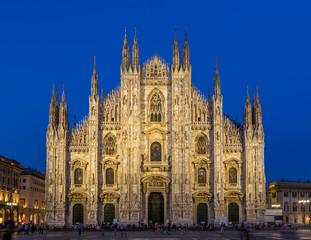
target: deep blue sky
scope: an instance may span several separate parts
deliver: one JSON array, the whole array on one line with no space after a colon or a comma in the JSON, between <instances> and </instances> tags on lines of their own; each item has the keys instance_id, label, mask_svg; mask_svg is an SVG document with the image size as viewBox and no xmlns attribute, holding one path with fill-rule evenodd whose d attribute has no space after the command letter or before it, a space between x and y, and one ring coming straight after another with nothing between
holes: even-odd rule
<instances>
[{"instance_id":1,"label":"deep blue sky","mask_svg":"<svg viewBox=\"0 0 311 240\"><path fill-rule=\"evenodd\" d=\"M242 122L243 108L245 101L245 85L249 84L250 94L258 83L265 134L265 165L267 181L284 179L293 180L311 180L311 158L309 153L311 129L310 125L311 109L310 105L311 69L311 1L182 1L0 1L0 79L1 83L0 106L1 113L0 124L0 154L19 161L24 165L45 171L46 152L45 148L46 132L48 122L49 106L53 82L61 90L62 82L66 84L66 97L69 108L69 119L72 129L74 113L79 121L88 111L88 96L90 92L93 56L97 55L97 66L100 86L103 85L105 95L120 83L120 65L125 26L127 26L130 50L133 42L134 26L138 28L138 40L140 51L140 64L156 52L171 64L174 28L178 29L178 40L181 51L183 45L184 27L188 28L188 39L190 47L190 59L192 66L192 83L207 95L208 86L213 84L214 66L214 56L218 56L220 78L224 100L223 104L225 113Z\"/></svg>"}]
</instances>

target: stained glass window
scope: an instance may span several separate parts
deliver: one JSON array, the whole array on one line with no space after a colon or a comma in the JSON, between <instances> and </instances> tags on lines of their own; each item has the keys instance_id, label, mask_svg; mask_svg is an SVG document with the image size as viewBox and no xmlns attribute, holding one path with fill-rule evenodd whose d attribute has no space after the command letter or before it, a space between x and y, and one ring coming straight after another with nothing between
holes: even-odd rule
<instances>
[{"instance_id":1,"label":"stained glass window","mask_svg":"<svg viewBox=\"0 0 311 240\"><path fill-rule=\"evenodd\" d=\"M83 170L79 168L78 167L75 171L74 178L74 184L83 184Z\"/></svg>"},{"instance_id":2,"label":"stained glass window","mask_svg":"<svg viewBox=\"0 0 311 240\"><path fill-rule=\"evenodd\" d=\"M232 168L229 169L229 183L237 183L237 171L236 169L232 167Z\"/></svg>"},{"instance_id":3,"label":"stained glass window","mask_svg":"<svg viewBox=\"0 0 311 240\"><path fill-rule=\"evenodd\" d=\"M159 95L158 94L154 94L151 99L151 104L150 108L151 114L151 122L161 122L161 99Z\"/></svg>"},{"instance_id":4,"label":"stained glass window","mask_svg":"<svg viewBox=\"0 0 311 240\"><path fill-rule=\"evenodd\" d=\"M111 136L109 136L106 140L104 149L105 149L106 156L107 155L113 155L116 151L116 145L113 137Z\"/></svg>"},{"instance_id":5,"label":"stained glass window","mask_svg":"<svg viewBox=\"0 0 311 240\"><path fill-rule=\"evenodd\" d=\"M161 144L159 142L155 142L151 144L151 161L161 161Z\"/></svg>"},{"instance_id":6,"label":"stained glass window","mask_svg":"<svg viewBox=\"0 0 311 240\"><path fill-rule=\"evenodd\" d=\"M106 184L114 184L114 170L112 168L108 168L106 171Z\"/></svg>"},{"instance_id":7,"label":"stained glass window","mask_svg":"<svg viewBox=\"0 0 311 240\"><path fill-rule=\"evenodd\" d=\"M197 154L205 154L207 153L207 149L206 142L204 138L204 137L201 136L201 138L200 136L197 142Z\"/></svg>"},{"instance_id":8,"label":"stained glass window","mask_svg":"<svg viewBox=\"0 0 311 240\"><path fill-rule=\"evenodd\" d=\"M198 171L198 183L204 183L205 185L206 181L206 170L204 168L200 168Z\"/></svg>"}]
</instances>

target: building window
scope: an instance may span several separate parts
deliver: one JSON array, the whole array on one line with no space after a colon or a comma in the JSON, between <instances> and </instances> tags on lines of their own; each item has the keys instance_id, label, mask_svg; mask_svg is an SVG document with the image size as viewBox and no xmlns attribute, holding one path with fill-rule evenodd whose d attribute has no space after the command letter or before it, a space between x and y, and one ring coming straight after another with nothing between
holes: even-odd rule
<instances>
[{"instance_id":1,"label":"building window","mask_svg":"<svg viewBox=\"0 0 311 240\"><path fill-rule=\"evenodd\" d=\"M197 142L197 154L206 154L207 152L207 148L205 138L201 136L201 138L200 136Z\"/></svg>"},{"instance_id":2,"label":"building window","mask_svg":"<svg viewBox=\"0 0 311 240\"><path fill-rule=\"evenodd\" d=\"M309 198L311 198L311 192L308 193Z\"/></svg>"},{"instance_id":3,"label":"building window","mask_svg":"<svg viewBox=\"0 0 311 240\"><path fill-rule=\"evenodd\" d=\"M292 207L293 211L293 212L297 212L297 204L294 202Z\"/></svg>"},{"instance_id":4,"label":"building window","mask_svg":"<svg viewBox=\"0 0 311 240\"><path fill-rule=\"evenodd\" d=\"M154 94L151 99L151 104L150 108L151 114L151 122L161 122L161 99L159 95L158 94Z\"/></svg>"},{"instance_id":5,"label":"building window","mask_svg":"<svg viewBox=\"0 0 311 240\"><path fill-rule=\"evenodd\" d=\"M300 197L305 197L305 192L300 192Z\"/></svg>"},{"instance_id":6,"label":"building window","mask_svg":"<svg viewBox=\"0 0 311 240\"><path fill-rule=\"evenodd\" d=\"M45 202L43 200L42 203L41 208L44 209L45 209Z\"/></svg>"},{"instance_id":7,"label":"building window","mask_svg":"<svg viewBox=\"0 0 311 240\"><path fill-rule=\"evenodd\" d=\"M20 199L19 202L19 206L22 208L26 207L25 206L25 199Z\"/></svg>"},{"instance_id":8,"label":"building window","mask_svg":"<svg viewBox=\"0 0 311 240\"><path fill-rule=\"evenodd\" d=\"M276 198L276 192L272 192L272 198Z\"/></svg>"},{"instance_id":9,"label":"building window","mask_svg":"<svg viewBox=\"0 0 311 240\"><path fill-rule=\"evenodd\" d=\"M161 161L161 144L159 142L155 142L151 144L151 161Z\"/></svg>"},{"instance_id":10,"label":"building window","mask_svg":"<svg viewBox=\"0 0 311 240\"><path fill-rule=\"evenodd\" d=\"M292 192L292 197L297 197L297 192Z\"/></svg>"},{"instance_id":11,"label":"building window","mask_svg":"<svg viewBox=\"0 0 311 240\"><path fill-rule=\"evenodd\" d=\"M237 183L237 172L236 168L233 167L229 169L229 183Z\"/></svg>"},{"instance_id":12,"label":"building window","mask_svg":"<svg viewBox=\"0 0 311 240\"><path fill-rule=\"evenodd\" d=\"M284 212L289 212L289 207L287 203L284 205Z\"/></svg>"},{"instance_id":13,"label":"building window","mask_svg":"<svg viewBox=\"0 0 311 240\"><path fill-rule=\"evenodd\" d=\"M105 147L104 147L106 155L111 155L115 154L116 150L116 145L113 137L112 136L108 136L108 138L107 138L105 143Z\"/></svg>"},{"instance_id":14,"label":"building window","mask_svg":"<svg viewBox=\"0 0 311 240\"><path fill-rule=\"evenodd\" d=\"M78 168L75 170L74 179L74 184L83 184L83 173L82 169Z\"/></svg>"},{"instance_id":15,"label":"building window","mask_svg":"<svg viewBox=\"0 0 311 240\"><path fill-rule=\"evenodd\" d=\"M23 186L23 190L26 190L26 186Z\"/></svg>"},{"instance_id":16,"label":"building window","mask_svg":"<svg viewBox=\"0 0 311 240\"><path fill-rule=\"evenodd\" d=\"M35 200L34 203L34 208L37 209L38 209L38 200Z\"/></svg>"},{"instance_id":17,"label":"building window","mask_svg":"<svg viewBox=\"0 0 311 240\"><path fill-rule=\"evenodd\" d=\"M305 206L303 205L301 205L301 211L304 212L305 210Z\"/></svg>"},{"instance_id":18,"label":"building window","mask_svg":"<svg viewBox=\"0 0 311 240\"><path fill-rule=\"evenodd\" d=\"M309 212L311 212L311 204L309 204Z\"/></svg>"},{"instance_id":19,"label":"building window","mask_svg":"<svg viewBox=\"0 0 311 240\"><path fill-rule=\"evenodd\" d=\"M206 184L206 170L204 168L200 168L198 171L198 183L205 184Z\"/></svg>"},{"instance_id":20,"label":"building window","mask_svg":"<svg viewBox=\"0 0 311 240\"><path fill-rule=\"evenodd\" d=\"M284 193L284 197L288 197L288 192L286 190Z\"/></svg>"},{"instance_id":21,"label":"building window","mask_svg":"<svg viewBox=\"0 0 311 240\"><path fill-rule=\"evenodd\" d=\"M23 179L23 182L26 182L26 179Z\"/></svg>"},{"instance_id":22,"label":"building window","mask_svg":"<svg viewBox=\"0 0 311 240\"><path fill-rule=\"evenodd\" d=\"M106 184L114 184L114 170L112 168L108 168L106 171Z\"/></svg>"}]
</instances>

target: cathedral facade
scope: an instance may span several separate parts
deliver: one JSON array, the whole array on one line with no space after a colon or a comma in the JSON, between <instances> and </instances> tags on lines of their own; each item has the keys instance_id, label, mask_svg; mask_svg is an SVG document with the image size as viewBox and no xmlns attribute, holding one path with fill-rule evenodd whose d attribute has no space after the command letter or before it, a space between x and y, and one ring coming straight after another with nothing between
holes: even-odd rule
<instances>
[{"instance_id":1,"label":"cathedral facade","mask_svg":"<svg viewBox=\"0 0 311 240\"><path fill-rule=\"evenodd\" d=\"M135 35L131 61L126 31L122 53L121 81L119 86L104 98L99 96L97 71L95 58L89 98L89 113L69 131L68 112L64 90L59 106L57 95L53 91L50 107L46 146L47 150L46 168L46 222L57 226L70 225L78 222L88 224L117 221L126 223L153 222L166 223L170 221L176 223L200 224L204 222L217 225L221 222L232 223L247 222L251 223L264 222L265 205L264 136L258 92L254 94L252 106L247 91L242 126L223 113L223 100L216 58L215 74L213 81L213 94L206 97L192 85L188 40L186 33L180 62L179 49L175 30L172 61L171 66L156 53L141 66L139 62L139 50L135 31Z\"/></svg>"}]
</instances>

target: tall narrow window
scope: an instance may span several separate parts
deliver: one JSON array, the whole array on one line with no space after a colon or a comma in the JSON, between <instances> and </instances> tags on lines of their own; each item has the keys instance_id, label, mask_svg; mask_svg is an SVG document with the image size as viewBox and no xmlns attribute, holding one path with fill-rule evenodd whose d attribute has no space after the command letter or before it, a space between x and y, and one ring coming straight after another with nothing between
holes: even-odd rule
<instances>
[{"instance_id":1,"label":"tall narrow window","mask_svg":"<svg viewBox=\"0 0 311 240\"><path fill-rule=\"evenodd\" d=\"M74 178L74 184L83 184L83 170L79 168L78 167L75 171Z\"/></svg>"},{"instance_id":2,"label":"tall narrow window","mask_svg":"<svg viewBox=\"0 0 311 240\"><path fill-rule=\"evenodd\" d=\"M206 170L204 168L200 168L198 171L198 183L205 184L206 182Z\"/></svg>"},{"instance_id":3,"label":"tall narrow window","mask_svg":"<svg viewBox=\"0 0 311 240\"><path fill-rule=\"evenodd\" d=\"M159 142L155 142L151 144L151 161L161 161L161 144Z\"/></svg>"},{"instance_id":4,"label":"tall narrow window","mask_svg":"<svg viewBox=\"0 0 311 240\"><path fill-rule=\"evenodd\" d=\"M106 155L111 155L115 154L116 150L116 145L113 137L112 136L108 136L105 142L105 147L104 147Z\"/></svg>"},{"instance_id":5,"label":"tall narrow window","mask_svg":"<svg viewBox=\"0 0 311 240\"><path fill-rule=\"evenodd\" d=\"M106 171L106 184L114 184L114 170L112 168L108 168Z\"/></svg>"},{"instance_id":6,"label":"tall narrow window","mask_svg":"<svg viewBox=\"0 0 311 240\"><path fill-rule=\"evenodd\" d=\"M237 172L236 168L233 168L233 167L229 169L229 183L237 183Z\"/></svg>"},{"instance_id":7,"label":"tall narrow window","mask_svg":"<svg viewBox=\"0 0 311 240\"><path fill-rule=\"evenodd\" d=\"M150 108L151 116L151 122L161 122L161 99L159 95L158 94L154 94L151 99L151 104Z\"/></svg>"},{"instance_id":8,"label":"tall narrow window","mask_svg":"<svg viewBox=\"0 0 311 240\"><path fill-rule=\"evenodd\" d=\"M197 145L197 154L206 154L207 152L207 148L205 138L201 136L201 137L198 138Z\"/></svg>"}]
</instances>

